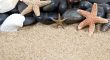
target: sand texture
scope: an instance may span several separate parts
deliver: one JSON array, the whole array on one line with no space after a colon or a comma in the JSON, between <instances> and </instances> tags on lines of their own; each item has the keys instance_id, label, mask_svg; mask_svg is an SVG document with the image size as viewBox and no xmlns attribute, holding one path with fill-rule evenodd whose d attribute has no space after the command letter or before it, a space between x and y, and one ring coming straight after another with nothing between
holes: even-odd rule
<instances>
[{"instance_id":1,"label":"sand texture","mask_svg":"<svg viewBox=\"0 0 110 60\"><path fill-rule=\"evenodd\" d=\"M82 29L84 30L78 31L76 30L77 24L68 26L65 26L65 29L60 28L58 29L53 28L51 25L45 25L38 23L39 24L35 24L37 25L22 28L20 31L12 33L6 33L0 32L0 60L110 60L110 31L106 32L95 31L94 35L90 37L89 35L88 37L88 33L87 29Z\"/></svg>"}]
</instances>

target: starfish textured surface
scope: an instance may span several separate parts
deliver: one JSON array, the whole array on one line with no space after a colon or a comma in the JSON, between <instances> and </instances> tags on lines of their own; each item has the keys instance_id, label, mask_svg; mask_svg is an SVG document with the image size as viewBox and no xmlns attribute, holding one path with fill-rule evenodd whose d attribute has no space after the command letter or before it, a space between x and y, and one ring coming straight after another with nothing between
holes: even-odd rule
<instances>
[{"instance_id":1,"label":"starfish textured surface","mask_svg":"<svg viewBox=\"0 0 110 60\"><path fill-rule=\"evenodd\" d=\"M56 24L55 28L56 26L58 28L60 25L63 29L64 28L63 23L66 19L61 19L61 15L59 13L58 18L58 20L56 20L52 18L51 18Z\"/></svg>"},{"instance_id":2,"label":"starfish textured surface","mask_svg":"<svg viewBox=\"0 0 110 60\"><path fill-rule=\"evenodd\" d=\"M87 18L78 25L78 29L81 29L86 26L89 26L89 35L92 35L95 29L95 24L98 23L108 23L108 20L97 16L97 12L98 10L96 2L95 4L94 2L91 12L86 11L82 10L78 10L78 12L82 15L86 17Z\"/></svg>"},{"instance_id":3,"label":"starfish textured surface","mask_svg":"<svg viewBox=\"0 0 110 60\"><path fill-rule=\"evenodd\" d=\"M34 0L19 0L22 1L29 6L20 13L23 15L24 15L31 12L31 11L35 11L34 12L36 16L40 16L40 7L42 7L52 2L50 1L46 1Z\"/></svg>"}]
</instances>

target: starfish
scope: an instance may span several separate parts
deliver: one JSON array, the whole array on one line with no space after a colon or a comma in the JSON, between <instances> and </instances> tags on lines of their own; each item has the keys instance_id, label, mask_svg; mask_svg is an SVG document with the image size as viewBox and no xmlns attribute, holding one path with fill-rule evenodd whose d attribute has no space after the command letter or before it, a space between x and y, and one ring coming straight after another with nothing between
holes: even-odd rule
<instances>
[{"instance_id":1,"label":"starfish","mask_svg":"<svg viewBox=\"0 0 110 60\"><path fill-rule=\"evenodd\" d=\"M96 7L98 7L96 3L94 3L92 7L92 8L91 12L86 11L82 10L79 9L78 12L82 15L86 17L86 19L79 24L78 27L79 30L86 26L89 26L89 35L91 36L94 32L95 28L95 24L98 23L108 23L108 20L97 16L98 8Z\"/></svg>"},{"instance_id":2,"label":"starfish","mask_svg":"<svg viewBox=\"0 0 110 60\"><path fill-rule=\"evenodd\" d=\"M56 24L55 28L56 26L58 28L60 25L64 30L63 22L67 19L61 19L61 15L59 13L58 16L58 20L51 18Z\"/></svg>"},{"instance_id":3,"label":"starfish","mask_svg":"<svg viewBox=\"0 0 110 60\"><path fill-rule=\"evenodd\" d=\"M52 2L50 1L46 1L34 0L19 0L25 3L25 4L29 6L20 13L23 15L24 15L31 12L31 11L35 11L34 12L36 16L40 16L40 7L42 7Z\"/></svg>"}]
</instances>

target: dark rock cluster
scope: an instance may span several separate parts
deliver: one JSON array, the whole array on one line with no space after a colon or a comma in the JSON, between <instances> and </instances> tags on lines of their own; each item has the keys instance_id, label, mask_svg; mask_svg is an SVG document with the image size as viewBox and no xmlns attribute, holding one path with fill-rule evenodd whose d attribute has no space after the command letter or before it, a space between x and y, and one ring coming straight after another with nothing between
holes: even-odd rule
<instances>
[{"instance_id":1,"label":"dark rock cluster","mask_svg":"<svg viewBox=\"0 0 110 60\"><path fill-rule=\"evenodd\" d=\"M42 22L41 23L49 25L49 24L53 24L54 22L51 18L57 19L58 17L59 12L61 15L61 17L66 18L67 19L63 22L66 24L71 24L78 23L85 19L85 17L84 17L77 12L77 9L82 9L87 11L91 11L92 4L94 3L98 3L98 16L105 18L109 20L110 18L110 0L50 0L53 1L49 4L45 6L40 8L41 12L41 15L39 16L35 16L34 12L32 12L28 14L25 15L26 19L24 23L24 26L27 26L32 25L38 22ZM16 7L12 10L8 12L0 14L0 24L2 24L5 19L10 15L14 13L20 13L28 6L22 2L19 2ZM110 25L110 23L106 23L108 24L103 24L101 28L102 31L107 31L109 29Z\"/></svg>"}]
</instances>

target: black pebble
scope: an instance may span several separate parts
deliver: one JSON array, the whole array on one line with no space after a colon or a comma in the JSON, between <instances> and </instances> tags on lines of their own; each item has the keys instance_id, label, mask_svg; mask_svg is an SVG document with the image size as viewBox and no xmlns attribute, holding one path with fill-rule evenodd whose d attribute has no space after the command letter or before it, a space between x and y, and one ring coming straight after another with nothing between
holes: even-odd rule
<instances>
[{"instance_id":1,"label":"black pebble","mask_svg":"<svg viewBox=\"0 0 110 60\"><path fill-rule=\"evenodd\" d=\"M58 11L57 10L57 8L60 1L58 0L51 0L51 3L50 4L43 7L43 11L48 12Z\"/></svg>"},{"instance_id":2,"label":"black pebble","mask_svg":"<svg viewBox=\"0 0 110 60\"><path fill-rule=\"evenodd\" d=\"M77 12L77 9L70 9L66 11L63 15L63 17L67 19L67 20L64 21L64 23L68 24L79 23L80 22L85 18Z\"/></svg>"},{"instance_id":3,"label":"black pebble","mask_svg":"<svg viewBox=\"0 0 110 60\"><path fill-rule=\"evenodd\" d=\"M101 4L102 3L106 3L110 2L110 0L87 0L92 3L97 3Z\"/></svg>"},{"instance_id":4,"label":"black pebble","mask_svg":"<svg viewBox=\"0 0 110 60\"><path fill-rule=\"evenodd\" d=\"M0 26L2 24L9 15L4 13L5 14L1 14L0 12Z\"/></svg>"},{"instance_id":5,"label":"black pebble","mask_svg":"<svg viewBox=\"0 0 110 60\"><path fill-rule=\"evenodd\" d=\"M22 2L19 2L18 5L18 9L20 13L28 6L24 3Z\"/></svg>"},{"instance_id":6,"label":"black pebble","mask_svg":"<svg viewBox=\"0 0 110 60\"><path fill-rule=\"evenodd\" d=\"M53 23L54 23L51 18L57 18L58 16L58 14L54 12L48 12L50 13L43 12L42 11L40 16L35 16L34 14L34 17L36 17L37 21L44 24L49 25Z\"/></svg>"},{"instance_id":7,"label":"black pebble","mask_svg":"<svg viewBox=\"0 0 110 60\"><path fill-rule=\"evenodd\" d=\"M109 12L110 12L110 5L105 3L101 4L100 4L97 6L103 7L106 14Z\"/></svg>"},{"instance_id":8,"label":"black pebble","mask_svg":"<svg viewBox=\"0 0 110 60\"><path fill-rule=\"evenodd\" d=\"M85 10L92 7L92 3L91 3L87 1L81 1L79 5L79 8Z\"/></svg>"},{"instance_id":9,"label":"black pebble","mask_svg":"<svg viewBox=\"0 0 110 60\"><path fill-rule=\"evenodd\" d=\"M104 32L108 31L110 28L110 17L110 13L108 13L106 19L108 19L109 21L108 23L102 24L102 25L100 30Z\"/></svg>"},{"instance_id":10,"label":"black pebble","mask_svg":"<svg viewBox=\"0 0 110 60\"><path fill-rule=\"evenodd\" d=\"M110 28L110 21L109 23L103 24L102 23L101 30L101 31L105 32L109 30Z\"/></svg>"},{"instance_id":11,"label":"black pebble","mask_svg":"<svg viewBox=\"0 0 110 60\"><path fill-rule=\"evenodd\" d=\"M37 20L33 17L25 17L25 20L23 24L25 26L33 25L33 24L37 23Z\"/></svg>"},{"instance_id":12,"label":"black pebble","mask_svg":"<svg viewBox=\"0 0 110 60\"><path fill-rule=\"evenodd\" d=\"M67 1L65 0L60 0L59 9L58 9L61 15L62 14L67 10L68 4L67 6Z\"/></svg>"}]
</instances>

